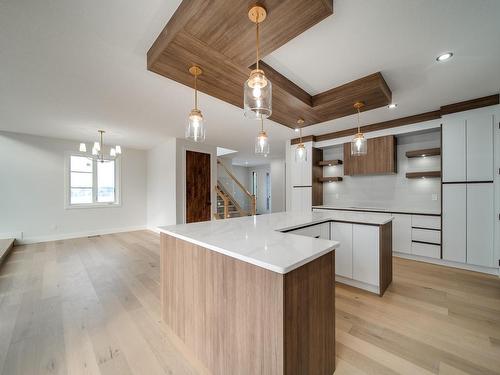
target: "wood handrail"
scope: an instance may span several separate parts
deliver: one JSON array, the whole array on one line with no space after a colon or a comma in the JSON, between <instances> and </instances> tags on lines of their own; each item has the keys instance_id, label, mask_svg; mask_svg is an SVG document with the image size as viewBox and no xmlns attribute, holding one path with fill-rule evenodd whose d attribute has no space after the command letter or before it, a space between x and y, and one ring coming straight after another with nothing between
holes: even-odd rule
<instances>
[{"instance_id":1,"label":"wood handrail","mask_svg":"<svg viewBox=\"0 0 500 375\"><path fill-rule=\"evenodd\" d=\"M218 157L217 159L217 163L221 165L229 176L241 189L247 196L251 201L251 213L252 215L256 215L256 196L250 193L239 181L226 166L222 162ZM237 202L232 202L236 205L238 205Z\"/></svg>"},{"instance_id":2,"label":"wood handrail","mask_svg":"<svg viewBox=\"0 0 500 375\"><path fill-rule=\"evenodd\" d=\"M228 218L229 216L228 209L229 203L229 199L226 195L220 188L221 187L217 186L215 188L217 195L219 195L223 201L224 203L224 219Z\"/></svg>"},{"instance_id":3,"label":"wood handrail","mask_svg":"<svg viewBox=\"0 0 500 375\"><path fill-rule=\"evenodd\" d=\"M229 176L243 191L249 198L254 197L239 181L225 165L219 160L221 159L217 159L217 163L221 165Z\"/></svg>"}]
</instances>

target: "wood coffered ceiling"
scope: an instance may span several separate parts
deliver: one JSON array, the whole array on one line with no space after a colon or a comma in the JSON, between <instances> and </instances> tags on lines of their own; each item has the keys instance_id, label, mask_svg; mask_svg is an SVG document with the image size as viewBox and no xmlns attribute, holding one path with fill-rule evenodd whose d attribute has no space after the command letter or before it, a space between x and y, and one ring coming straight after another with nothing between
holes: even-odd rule
<instances>
[{"instance_id":1,"label":"wood coffered ceiling","mask_svg":"<svg viewBox=\"0 0 500 375\"><path fill-rule=\"evenodd\" d=\"M207 94L239 107L243 108L243 85L255 63L255 25L248 19L247 12L254 2L245 0L184 0L181 4L147 53L147 64L149 70L188 86L192 87L193 79L188 70L191 65L196 64L203 68L203 74L198 79L198 89ZM262 68L273 84L273 107L272 120L292 128L297 127L297 118L302 117L306 126L354 114L353 102L365 101L364 111L387 105L391 102L392 93L380 72L373 74L313 96L261 61ZM308 29L333 13L333 0L268 0L261 3L267 8L267 18L261 25L261 56L265 56Z\"/></svg>"}]
</instances>

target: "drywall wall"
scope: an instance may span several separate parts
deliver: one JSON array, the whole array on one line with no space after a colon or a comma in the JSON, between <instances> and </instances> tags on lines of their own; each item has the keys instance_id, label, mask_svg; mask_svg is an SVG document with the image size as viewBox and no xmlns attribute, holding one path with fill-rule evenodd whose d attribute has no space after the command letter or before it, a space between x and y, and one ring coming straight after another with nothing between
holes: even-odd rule
<instances>
[{"instance_id":1,"label":"drywall wall","mask_svg":"<svg viewBox=\"0 0 500 375\"><path fill-rule=\"evenodd\" d=\"M121 158L121 202L120 206L92 208L65 208L65 159L69 157L69 152L78 150L78 142L7 132L0 132L0 148L2 157L0 159L0 235L4 237L14 237L23 242L35 242L144 228L146 224L146 170L147 158L146 151L130 149L124 149Z\"/></svg>"},{"instance_id":2,"label":"drywall wall","mask_svg":"<svg viewBox=\"0 0 500 375\"><path fill-rule=\"evenodd\" d=\"M397 165L398 173L393 175L349 176L344 176L343 182L324 183L324 205L373 207L419 209L440 212L441 201L441 186L439 178L417 179L408 179L404 176L408 172L440 170L440 156L414 158L408 159L405 155L406 151L428 148L440 147L440 131L431 131L426 133L402 135L397 136ZM343 146L340 145L324 149L324 160L343 159ZM343 166L324 167L324 176L343 176Z\"/></svg>"},{"instance_id":3,"label":"drywall wall","mask_svg":"<svg viewBox=\"0 0 500 375\"><path fill-rule=\"evenodd\" d=\"M176 224L176 139L172 138L149 150L147 154L147 225L150 230L156 231L158 226L172 225Z\"/></svg>"}]
</instances>

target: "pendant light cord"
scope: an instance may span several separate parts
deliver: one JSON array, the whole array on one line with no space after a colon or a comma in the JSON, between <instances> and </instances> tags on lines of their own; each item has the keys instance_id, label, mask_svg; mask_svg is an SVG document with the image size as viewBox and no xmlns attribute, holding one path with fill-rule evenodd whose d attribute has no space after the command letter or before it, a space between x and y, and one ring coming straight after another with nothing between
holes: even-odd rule
<instances>
[{"instance_id":1,"label":"pendant light cord","mask_svg":"<svg viewBox=\"0 0 500 375\"><path fill-rule=\"evenodd\" d=\"M360 132L360 109L358 106L357 110L357 114L358 130L358 135Z\"/></svg>"},{"instance_id":2,"label":"pendant light cord","mask_svg":"<svg viewBox=\"0 0 500 375\"><path fill-rule=\"evenodd\" d=\"M261 116L261 132L265 131L263 129L263 119Z\"/></svg>"},{"instance_id":3,"label":"pendant light cord","mask_svg":"<svg viewBox=\"0 0 500 375\"><path fill-rule=\"evenodd\" d=\"M197 94L197 76L199 75L195 74L194 76L195 76L194 88L195 94L195 107L196 111L198 109L197 106L198 101Z\"/></svg>"},{"instance_id":4,"label":"pendant light cord","mask_svg":"<svg viewBox=\"0 0 500 375\"><path fill-rule=\"evenodd\" d=\"M256 64L256 68L258 71L259 67L259 50L260 46L259 39L259 14L257 14L256 25L256 46L257 44L256 53L256 59L257 57Z\"/></svg>"}]
</instances>

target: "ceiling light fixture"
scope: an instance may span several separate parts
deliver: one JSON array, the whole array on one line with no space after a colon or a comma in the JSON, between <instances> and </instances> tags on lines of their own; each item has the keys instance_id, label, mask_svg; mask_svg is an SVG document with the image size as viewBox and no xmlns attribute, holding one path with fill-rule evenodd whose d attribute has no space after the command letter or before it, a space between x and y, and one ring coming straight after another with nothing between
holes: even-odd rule
<instances>
[{"instance_id":1,"label":"ceiling light fixture","mask_svg":"<svg viewBox=\"0 0 500 375\"><path fill-rule=\"evenodd\" d=\"M392 103L388 105L388 108L391 109L395 109L397 107L397 103Z\"/></svg>"},{"instance_id":2,"label":"ceiling light fixture","mask_svg":"<svg viewBox=\"0 0 500 375\"><path fill-rule=\"evenodd\" d=\"M443 62L449 60L452 56L453 58L453 53L451 52L447 52L438 56L436 59L439 62Z\"/></svg>"},{"instance_id":3,"label":"ceiling light fixture","mask_svg":"<svg viewBox=\"0 0 500 375\"><path fill-rule=\"evenodd\" d=\"M198 66L194 65L189 68L189 73L194 76L194 107L191 111L188 118L188 123L186 127L185 135L186 139L191 140L195 142L205 142L205 129L203 117L202 112L198 108L197 81L197 77L202 74L202 69Z\"/></svg>"},{"instance_id":4,"label":"ceiling light fixture","mask_svg":"<svg viewBox=\"0 0 500 375\"><path fill-rule=\"evenodd\" d=\"M360 109L364 106L364 102L359 101L354 104L354 107L357 111L358 132L357 133L351 142L351 156L361 156L367 154L367 141L360 129Z\"/></svg>"},{"instance_id":5,"label":"ceiling light fixture","mask_svg":"<svg viewBox=\"0 0 500 375\"><path fill-rule=\"evenodd\" d=\"M117 144L114 148L110 148L109 157L105 158L104 154L103 135L106 132L103 130L98 130L99 136L99 140L94 143L92 149L92 157L96 159L101 162L112 160L116 158L122 154L121 146ZM86 144L82 142L79 146L79 151L83 153L87 152Z\"/></svg>"},{"instance_id":6,"label":"ceiling light fixture","mask_svg":"<svg viewBox=\"0 0 500 375\"><path fill-rule=\"evenodd\" d=\"M299 143L296 148L295 151L295 160L300 162L304 162L307 161L307 152L305 148L305 146L302 141L302 127L304 123L304 120L300 117L297 121L297 122L299 126L299 134L300 132L299 139Z\"/></svg>"},{"instance_id":7,"label":"ceiling light fixture","mask_svg":"<svg viewBox=\"0 0 500 375\"><path fill-rule=\"evenodd\" d=\"M295 128L294 130L295 132L299 132L299 128Z\"/></svg>"},{"instance_id":8,"label":"ceiling light fixture","mask_svg":"<svg viewBox=\"0 0 500 375\"><path fill-rule=\"evenodd\" d=\"M262 155L267 156L268 153L269 155L270 150L268 137L265 131L264 132L263 122L263 118L261 118L261 129L257 137L256 138L255 149L255 153L258 155Z\"/></svg>"},{"instance_id":9,"label":"ceiling light fixture","mask_svg":"<svg viewBox=\"0 0 500 375\"><path fill-rule=\"evenodd\" d=\"M246 118L253 119L269 118L272 112L272 84L266 77L263 70L260 69L259 64L259 47L259 24L265 20L267 13L266 9L261 4L256 4L249 10L248 15L249 19L256 24L256 69L252 70L248 79L244 85L244 114Z\"/></svg>"}]
</instances>

